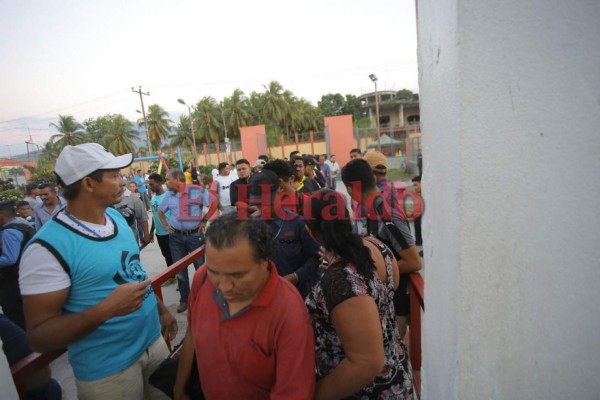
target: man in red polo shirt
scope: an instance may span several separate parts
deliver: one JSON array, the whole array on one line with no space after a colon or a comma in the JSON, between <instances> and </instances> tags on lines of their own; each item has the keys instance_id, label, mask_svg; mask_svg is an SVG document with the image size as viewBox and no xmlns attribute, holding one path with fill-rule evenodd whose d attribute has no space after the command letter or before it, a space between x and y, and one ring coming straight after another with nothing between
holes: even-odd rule
<instances>
[{"instance_id":1,"label":"man in red polo shirt","mask_svg":"<svg viewBox=\"0 0 600 400\"><path fill-rule=\"evenodd\" d=\"M275 265L270 261L272 239L268 227L261 222L236 220L231 216L213 222L206 232L206 264L195 273L188 304L188 327L184 341L174 391L176 400L185 398L185 387L190 377L195 350L201 386L206 399L313 399L315 383L315 364L314 335L305 306L296 288L278 275Z\"/></svg>"}]
</instances>

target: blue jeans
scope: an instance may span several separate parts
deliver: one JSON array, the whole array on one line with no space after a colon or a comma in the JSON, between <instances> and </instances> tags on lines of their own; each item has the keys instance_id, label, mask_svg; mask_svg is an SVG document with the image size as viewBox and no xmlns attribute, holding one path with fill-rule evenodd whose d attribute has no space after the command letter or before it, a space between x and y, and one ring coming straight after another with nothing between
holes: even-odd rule
<instances>
[{"instance_id":1,"label":"blue jeans","mask_svg":"<svg viewBox=\"0 0 600 400\"><path fill-rule=\"evenodd\" d=\"M172 233L169 237L169 244L172 258L174 263L181 259L193 251L201 247L204 241L202 236L198 233L188 235L184 235L176 233ZM177 274L177 278L181 302L187 302L189 296L190 288L188 271L187 267ZM196 270L204 263L204 255L194 262L194 266Z\"/></svg>"}]
</instances>

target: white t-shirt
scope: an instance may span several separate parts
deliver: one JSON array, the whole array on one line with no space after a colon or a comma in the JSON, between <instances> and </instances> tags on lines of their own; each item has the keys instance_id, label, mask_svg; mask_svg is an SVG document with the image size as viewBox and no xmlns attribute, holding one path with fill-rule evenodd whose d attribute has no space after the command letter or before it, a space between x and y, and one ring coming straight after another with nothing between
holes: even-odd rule
<instances>
[{"instance_id":1,"label":"white t-shirt","mask_svg":"<svg viewBox=\"0 0 600 400\"><path fill-rule=\"evenodd\" d=\"M218 185L217 189L218 191L219 201L222 206L231 206L230 195L230 186L232 182L236 180L230 173L228 176L224 176L220 175L214 180Z\"/></svg>"},{"instance_id":2,"label":"white t-shirt","mask_svg":"<svg viewBox=\"0 0 600 400\"><path fill-rule=\"evenodd\" d=\"M21 258L19 270L19 283L22 295L32 295L51 292L61 290L70 287L71 283L69 276L60 263L53 254L40 244L34 243L26 249ZM115 228L111 219L106 216L106 223L103 225L94 224L79 220L74 221L62 211L57 216L58 219L87 236L94 237L87 229L89 229L94 232L100 237L106 237L114 234Z\"/></svg>"},{"instance_id":3,"label":"white t-shirt","mask_svg":"<svg viewBox=\"0 0 600 400\"><path fill-rule=\"evenodd\" d=\"M218 169L214 168L211 172L211 176L212 174L213 181L219 176L219 172Z\"/></svg>"}]
</instances>

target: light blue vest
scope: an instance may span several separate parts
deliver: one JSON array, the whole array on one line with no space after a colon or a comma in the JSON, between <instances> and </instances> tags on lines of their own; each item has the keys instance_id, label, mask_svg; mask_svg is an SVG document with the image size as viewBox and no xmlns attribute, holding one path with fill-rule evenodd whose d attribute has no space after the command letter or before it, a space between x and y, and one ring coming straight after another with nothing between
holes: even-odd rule
<instances>
[{"instance_id":1,"label":"light blue vest","mask_svg":"<svg viewBox=\"0 0 600 400\"><path fill-rule=\"evenodd\" d=\"M53 253L71 278L70 292L63 308L63 314L79 313L97 304L108 296L119 284L142 281L148 278L140 262L139 249L132 232L125 220L115 209L108 208L106 212L115 224L115 233L109 237L101 238L88 237L54 218L42 227L30 243L39 243ZM160 325L156 299L149 285L150 291L145 299L141 308L129 314L109 319L86 337L68 347L69 359L77 380L90 381L105 378L125 369L134 363L152 343L158 339L160 334Z\"/></svg>"}]
</instances>

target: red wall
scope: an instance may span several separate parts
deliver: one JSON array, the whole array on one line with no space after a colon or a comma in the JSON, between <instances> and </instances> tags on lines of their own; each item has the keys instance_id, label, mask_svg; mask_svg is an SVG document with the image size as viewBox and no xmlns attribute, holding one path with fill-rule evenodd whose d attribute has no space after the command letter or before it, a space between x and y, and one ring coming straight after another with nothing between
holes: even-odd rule
<instances>
[{"instance_id":1,"label":"red wall","mask_svg":"<svg viewBox=\"0 0 600 400\"><path fill-rule=\"evenodd\" d=\"M242 153L242 157L249 160L251 167L261 154L268 154L268 150L264 124L255 126L240 127Z\"/></svg>"},{"instance_id":2,"label":"red wall","mask_svg":"<svg viewBox=\"0 0 600 400\"><path fill-rule=\"evenodd\" d=\"M344 115L340 116L324 117L324 125L329 128L329 132L330 154L335 154L339 165L343 166L350 161L349 153L351 149L356 147L355 143L352 119L352 115Z\"/></svg>"}]
</instances>

